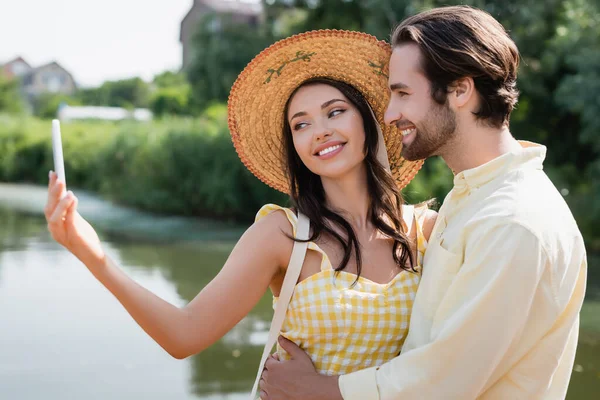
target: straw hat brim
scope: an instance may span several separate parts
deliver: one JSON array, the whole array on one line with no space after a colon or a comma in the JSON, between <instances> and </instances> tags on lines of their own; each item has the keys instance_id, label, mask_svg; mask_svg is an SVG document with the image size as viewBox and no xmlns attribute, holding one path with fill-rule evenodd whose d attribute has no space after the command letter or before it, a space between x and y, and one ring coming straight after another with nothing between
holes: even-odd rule
<instances>
[{"instance_id":1,"label":"straw hat brim","mask_svg":"<svg viewBox=\"0 0 600 400\"><path fill-rule=\"evenodd\" d=\"M289 193L289 184L286 172L287 167L283 145L284 111L286 103L295 89L309 78L323 77L346 82L361 92L370 105L381 127L388 154L391 173L400 190L412 180L423 164L423 160L409 161L401 157L402 137L396 126L387 126L383 121L390 94L388 87L388 72L391 49L389 44L365 33L335 30L322 30L303 33L278 41L257 55L240 74L232 87L228 102L228 123L234 146L243 164L264 183L284 193Z\"/></svg>"}]
</instances>

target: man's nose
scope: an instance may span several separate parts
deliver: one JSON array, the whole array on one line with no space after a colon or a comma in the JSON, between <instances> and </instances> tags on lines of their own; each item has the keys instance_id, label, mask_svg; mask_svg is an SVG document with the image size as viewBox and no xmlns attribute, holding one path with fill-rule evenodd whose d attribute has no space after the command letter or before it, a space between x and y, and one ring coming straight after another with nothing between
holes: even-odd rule
<instances>
[{"instance_id":1,"label":"man's nose","mask_svg":"<svg viewBox=\"0 0 600 400\"><path fill-rule=\"evenodd\" d=\"M386 110L384 114L384 120L387 126L388 125L393 125L398 121L402 120L402 114L400 109L399 108L398 104L397 104L391 99Z\"/></svg>"}]
</instances>

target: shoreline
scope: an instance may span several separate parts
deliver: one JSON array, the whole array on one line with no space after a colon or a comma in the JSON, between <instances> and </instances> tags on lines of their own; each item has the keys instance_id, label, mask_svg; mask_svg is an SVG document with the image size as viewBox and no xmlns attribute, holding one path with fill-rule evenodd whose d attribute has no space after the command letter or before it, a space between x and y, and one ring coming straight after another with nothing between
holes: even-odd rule
<instances>
[{"instance_id":1,"label":"shoreline","mask_svg":"<svg viewBox=\"0 0 600 400\"><path fill-rule=\"evenodd\" d=\"M155 241L211 242L220 243L237 241L247 227L216 220L177 216L159 215L123 206L101 199L96 195L86 191L70 187L79 199L78 210L92 225L104 234L124 239L157 242ZM38 216L43 216L43 209L45 204L47 190L46 186L21 183L16 184L0 182L0 207L20 213Z\"/></svg>"}]
</instances>

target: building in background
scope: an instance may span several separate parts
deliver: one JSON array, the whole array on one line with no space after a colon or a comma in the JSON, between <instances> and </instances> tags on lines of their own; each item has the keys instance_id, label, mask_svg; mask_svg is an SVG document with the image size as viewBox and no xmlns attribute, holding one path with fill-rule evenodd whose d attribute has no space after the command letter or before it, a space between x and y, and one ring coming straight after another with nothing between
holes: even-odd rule
<instances>
[{"instance_id":1,"label":"building in background","mask_svg":"<svg viewBox=\"0 0 600 400\"><path fill-rule=\"evenodd\" d=\"M11 79L17 78L21 77L31 71L32 67L21 57L18 57L8 62L3 65L0 64L0 68L1 72L6 78Z\"/></svg>"},{"instance_id":2,"label":"building in background","mask_svg":"<svg viewBox=\"0 0 600 400\"><path fill-rule=\"evenodd\" d=\"M75 80L69 71L56 62L51 62L47 64L34 68L21 57L18 57L0 66L1 73L8 79L19 79L21 83L21 90L25 98L30 102L41 95L46 93L70 95L74 94L77 88Z\"/></svg>"},{"instance_id":3,"label":"building in background","mask_svg":"<svg viewBox=\"0 0 600 400\"><path fill-rule=\"evenodd\" d=\"M21 78L24 92L27 97L34 98L44 93L62 94L71 95L75 93L77 87L73 76L64 68L56 62L52 62L45 65L32 69Z\"/></svg>"},{"instance_id":4,"label":"building in background","mask_svg":"<svg viewBox=\"0 0 600 400\"><path fill-rule=\"evenodd\" d=\"M192 7L184 18L181 23L180 36L180 41L182 45L182 69L186 69L193 58L193 51L192 40L199 22L206 15L211 13L230 16L234 22L245 23L255 26L259 24L263 18L263 6L261 0L194 0ZM218 20L215 20L215 30L219 29Z\"/></svg>"}]
</instances>

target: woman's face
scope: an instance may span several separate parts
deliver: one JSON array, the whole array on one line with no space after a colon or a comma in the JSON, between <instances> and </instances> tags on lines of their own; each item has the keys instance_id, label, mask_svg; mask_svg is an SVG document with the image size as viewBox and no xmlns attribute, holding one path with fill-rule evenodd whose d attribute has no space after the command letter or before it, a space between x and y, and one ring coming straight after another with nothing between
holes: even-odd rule
<instances>
[{"instance_id":1,"label":"woman's face","mask_svg":"<svg viewBox=\"0 0 600 400\"><path fill-rule=\"evenodd\" d=\"M316 83L301 87L293 96L289 104L288 113L286 117L289 124L295 149L302 161L310 171L324 178L339 178L360 167L365 157L364 151L365 135L362 118L357 108L337 89L329 85L321 83Z\"/></svg>"}]
</instances>

